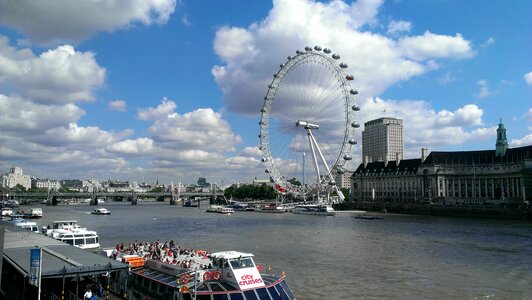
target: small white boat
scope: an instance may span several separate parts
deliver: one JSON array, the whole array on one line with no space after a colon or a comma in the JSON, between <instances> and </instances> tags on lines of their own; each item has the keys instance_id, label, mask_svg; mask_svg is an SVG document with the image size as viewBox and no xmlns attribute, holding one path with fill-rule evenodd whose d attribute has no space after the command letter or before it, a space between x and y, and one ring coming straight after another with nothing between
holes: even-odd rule
<instances>
[{"instance_id":1,"label":"small white boat","mask_svg":"<svg viewBox=\"0 0 532 300\"><path fill-rule=\"evenodd\" d=\"M223 214L232 214L234 213L234 209L229 207L213 205L212 205L205 211L207 212Z\"/></svg>"},{"instance_id":2,"label":"small white boat","mask_svg":"<svg viewBox=\"0 0 532 300\"><path fill-rule=\"evenodd\" d=\"M227 214L233 214L235 209L228 207L216 205L212 205L208 208L207 207L206 212L212 213Z\"/></svg>"},{"instance_id":3,"label":"small white boat","mask_svg":"<svg viewBox=\"0 0 532 300\"><path fill-rule=\"evenodd\" d=\"M256 212L269 213L284 213L288 211L282 206L275 203L270 203L272 204L268 204L260 206L255 209Z\"/></svg>"},{"instance_id":4,"label":"small white boat","mask_svg":"<svg viewBox=\"0 0 532 300\"><path fill-rule=\"evenodd\" d=\"M335 212L333 208L329 205L325 204L301 204L303 205L298 205L293 208L291 213L298 214L317 215L334 216Z\"/></svg>"},{"instance_id":5,"label":"small white boat","mask_svg":"<svg viewBox=\"0 0 532 300\"><path fill-rule=\"evenodd\" d=\"M26 209L20 210L16 213L23 216L26 218L41 218L43 215L42 208L30 208Z\"/></svg>"},{"instance_id":6,"label":"small white boat","mask_svg":"<svg viewBox=\"0 0 532 300\"><path fill-rule=\"evenodd\" d=\"M110 211L105 208L101 207L99 208L97 208L92 211L91 214L100 215L110 215L111 213Z\"/></svg>"},{"instance_id":7,"label":"small white boat","mask_svg":"<svg viewBox=\"0 0 532 300\"><path fill-rule=\"evenodd\" d=\"M36 222L26 220L20 217L13 217L9 222L19 227L30 230L31 231L37 233L39 233L39 229L36 223Z\"/></svg>"},{"instance_id":8,"label":"small white boat","mask_svg":"<svg viewBox=\"0 0 532 300\"><path fill-rule=\"evenodd\" d=\"M92 231L82 228L78 225L76 220L68 220L64 221L54 221L52 227L47 229L45 234L55 239L66 243L82 249L95 252L99 251L100 246L99 242L99 238L96 231Z\"/></svg>"},{"instance_id":9,"label":"small white boat","mask_svg":"<svg viewBox=\"0 0 532 300\"><path fill-rule=\"evenodd\" d=\"M13 214L13 210L10 208L2 208L1 212L1 216L3 217L7 217L12 215Z\"/></svg>"}]
</instances>

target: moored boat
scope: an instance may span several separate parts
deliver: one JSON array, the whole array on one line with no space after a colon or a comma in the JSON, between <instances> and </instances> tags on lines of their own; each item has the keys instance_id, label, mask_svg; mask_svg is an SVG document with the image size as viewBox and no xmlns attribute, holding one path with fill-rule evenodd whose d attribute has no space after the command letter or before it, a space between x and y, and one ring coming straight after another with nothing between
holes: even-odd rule
<instances>
[{"instance_id":1,"label":"moored boat","mask_svg":"<svg viewBox=\"0 0 532 300\"><path fill-rule=\"evenodd\" d=\"M23 216L26 218L41 218L43 215L42 209L40 208L29 208L21 210L20 210L16 213Z\"/></svg>"},{"instance_id":2,"label":"moored boat","mask_svg":"<svg viewBox=\"0 0 532 300\"><path fill-rule=\"evenodd\" d=\"M94 252L98 251L100 247L99 238L96 231L91 231L81 227L78 225L76 220L67 220L65 221L54 221L52 227L47 229L45 233L46 235L58 240L82 249Z\"/></svg>"},{"instance_id":3,"label":"moored boat","mask_svg":"<svg viewBox=\"0 0 532 300\"><path fill-rule=\"evenodd\" d=\"M13 224L18 227L26 229L36 233L39 233L39 230L37 225L36 222L30 221L25 219L24 220L22 216L17 216L13 215L11 220L9 222Z\"/></svg>"},{"instance_id":4,"label":"moored boat","mask_svg":"<svg viewBox=\"0 0 532 300\"><path fill-rule=\"evenodd\" d=\"M207 207L206 212L212 213L227 214L232 214L235 212L233 208L222 206L216 205L211 205L208 209Z\"/></svg>"},{"instance_id":5,"label":"moored boat","mask_svg":"<svg viewBox=\"0 0 532 300\"><path fill-rule=\"evenodd\" d=\"M13 214L13 210L10 208L2 208L1 212L1 216L4 217L8 217L12 215Z\"/></svg>"},{"instance_id":6,"label":"moored boat","mask_svg":"<svg viewBox=\"0 0 532 300\"><path fill-rule=\"evenodd\" d=\"M110 215L111 213L110 211L105 208L101 207L99 208L97 208L92 211L91 214L100 215Z\"/></svg>"},{"instance_id":7,"label":"moored boat","mask_svg":"<svg viewBox=\"0 0 532 300\"><path fill-rule=\"evenodd\" d=\"M291 211L295 214L319 215L330 216L334 216L335 212L333 208L329 205L325 204L303 204L301 205L296 205Z\"/></svg>"},{"instance_id":8,"label":"moored boat","mask_svg":"<svg viewBox=\"0 0 532 300\"><path fill-rule=\"evenodd\" d=\"M118 254L113 250L117 260L128 263L131 267L128 279L128 299L171 299L182 300L195 299L200 300L223 299L244 299L267 300L287 299L292 300L296 299L288 285L284 274L279 275L267 274L261 265L254 262L253 254L234 251L227 251L208 254L205 250L197 251L170 257L173 261L169 263L149 258L144 260L141 255L130 255Z\"/></svg>"},{"instance_id":9,"label":"moored boat","mask_svg":"<svg viewBox=\"0 0 532 300\"><path fill-rule=\"evenodd\" d=\"M271 213L284 213L288 211L282 206L275 203L271 203L269 204L258 206L255 210L256 212Z\"/></svg>"}]
</instances>

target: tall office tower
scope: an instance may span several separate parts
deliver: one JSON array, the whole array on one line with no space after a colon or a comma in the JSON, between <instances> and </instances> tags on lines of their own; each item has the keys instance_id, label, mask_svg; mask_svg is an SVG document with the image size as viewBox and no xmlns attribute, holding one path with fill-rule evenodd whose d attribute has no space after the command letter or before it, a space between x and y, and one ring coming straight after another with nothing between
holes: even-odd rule
<instances>
[{"instance_id":1,"label":"tall office tower","mask_svg":"<svg viewBox=\"0 0 532 300\"><path fill-rule=\"evenodd\" d=\"M403 140L403 120L401 119L385 117L369 121L364 124L364 130L362 133L362 161L366 163L374 161L393 161L402 160L404 151Z\"/></svg>"}]
</instances>

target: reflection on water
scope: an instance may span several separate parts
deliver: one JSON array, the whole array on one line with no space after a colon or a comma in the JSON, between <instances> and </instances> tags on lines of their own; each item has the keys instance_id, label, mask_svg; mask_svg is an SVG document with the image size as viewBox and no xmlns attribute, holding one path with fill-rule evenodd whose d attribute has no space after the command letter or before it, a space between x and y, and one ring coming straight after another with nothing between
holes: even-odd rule
<instances>
[{"instance_id":1,"label":"reflection on water","mask_svg":"<svg viewBox=\"0 0 532 300\"><path fill-rule=\"evenodd\" d=\"M457 298L481 299L489 297L499 299L531 299L532 266L532 224L518 221L448 218L417 216L388 215L382 220L370 220L356 219L349 213L340 212L334 217L246 212L238 212L231 216L205 213L203 208L186 208L160 203L141 202L136 207L126 203L107 203L103 205L113 213L109 216L90 215L94 207L86 205L72 206L43 207L43 219L36 221L42 226L54 220L76 219L82 226L98 231L102 247L113 247L118 243L139 240L173 240L183 247L206 249L210 251L235 250L254 253L258 262L271 267L274 273L286 272L289 284L298 297L303 300L324 299L381 298L405 299L426 298L444 299Z\"/></svg>"}]
</instances>

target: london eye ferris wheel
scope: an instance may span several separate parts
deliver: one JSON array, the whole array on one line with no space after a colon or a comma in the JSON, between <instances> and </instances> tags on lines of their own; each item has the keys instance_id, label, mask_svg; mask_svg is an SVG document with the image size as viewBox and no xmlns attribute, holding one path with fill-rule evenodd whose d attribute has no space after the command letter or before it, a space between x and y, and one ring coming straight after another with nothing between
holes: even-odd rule
<instances>
[{"instance_id":1,"label":"london eye ferris wheel","mask_svg":"<svg viewBox=\"0 0 532 300\"><path fill-rule=\"evenodd\" d=\"M351 88L350 82L354 79L353 75L346 74L347 64L340 61L340 56L329 49L316 46L296 51L296 56L288 56L287 61L281 64L280 68L269 85L261 111L260 130L260 148L263 154L263 161L279 192L285 192L303 198L310 194L323 195L335 191L341 200L345 199L335 182L336 175L345 173L346 164L352 159L352 148L356 143L354 130L360 126L355 120L355 113L361 109L356 104L357 90Z\"/></svg>"}]
</instances>

